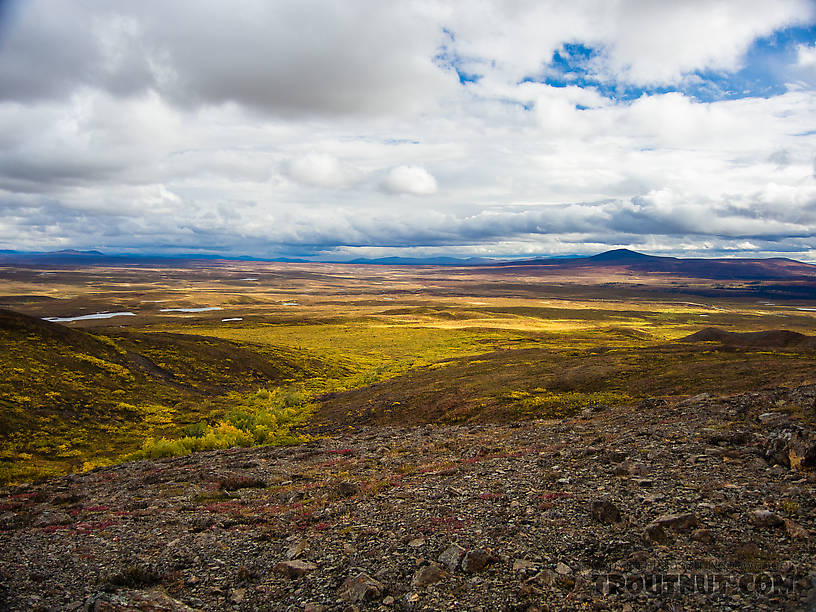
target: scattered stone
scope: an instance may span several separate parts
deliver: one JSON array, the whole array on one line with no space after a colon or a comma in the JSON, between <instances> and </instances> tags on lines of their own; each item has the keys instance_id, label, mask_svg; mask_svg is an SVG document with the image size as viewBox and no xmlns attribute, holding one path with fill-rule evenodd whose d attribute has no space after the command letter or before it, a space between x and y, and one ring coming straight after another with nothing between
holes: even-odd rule
<instances>
[{"instance_id":1,"label":"scattered stone","mask_svg":"<svg viewBox=\"0 0 816 612\"><path fill-rule=\"evenodd\" d=\"M208 515L201 515L191 518L188 522L189 530L194 533L198 533L207 530L215 524L215 521L213 517Z\"/></svg>"},{"instance_id":2,"label":"scattered stone","mask_svg":"<svg viewBox=\"0 0 816 612\"><path fill-rule=\"evenodd\" d=\"M292 544L288 547L286 552L286 556L288 560L293 560L301 556L308 548L308 543L304 540L298 540Z\"/></svg>"},{"instance_id":3,"label":"scattered stone","mask_svg":"<svg viewBox=\"0 0 816 612\"><path fill-rule=\"evenodd\" d=\"M3 531L16 529L22 527L23 523L20 517L16 514L12 512L7 512L0 514L0 530Z\"/></svg>"},{"instance_id":4,"label":"scattered stone","mask_svg":"<svg viewBox=\"0 0 816 612\"><path fill-rule=\"evenodd\" d=\"M44 527L56 525L66 525L74 522L70 515L58 510L54 511L47 510L44 511L32 521L31 526L34 527Z\"/></svg>"},{"instance_id":5,"label":"scattered stone","mask_svg":"<svg viewBox=\"0 0 816 612\"><path fill-rule=\"evenodd\" d=\"M125 590L119 590L115 592L102 592L94 594L84 603L84 611L89 612L197 612L195 608L191 608L182 602L172 598L158 589L152 589L147 591Z\"/></svg>"},{"instance_id":6,"label":"scattered stone","mask_svg":"<svg viewBox=\"0 0 816 612\"><path fill-rule=\"evenodd\" d=\"M646 476L648 473L648 469L645 463L639 462L635 462L637 463L632 463L629 467L629 474L636 476Z\"/></svg>"},{"instance_id":7,"label":"scattered stone","mask_svg":"<svg viewBox=\"0 0 816 612\"><path fill-rule=\"evenodd\" d=\"M620 512L616 505L608 499L593 500L590 505L590 511L593 517L599 522L607 524L616 523L621 520Z\"/></svg>"},{"instance_id":8,"label":"scattered stone","mask_svg":"<svg viewBox=\"0 0 816 612\"><path fill-rule=\"evenodd\" d=\"M268 608L306 611L463 609L484 610L651 609L748 609L762 611L805 608L813 566L815 470L809 469L806 449L798 453L792 441L810 439L816 384L801 401L792 401L794 390L778 389L709 400L686 409L671 406L637 414L629 407L615 407L584 420L572 418L525 423L383 428L364 424L336 439L319 439L292 447L237 448L158 460L133 462L0 490L0 555L0 608L14 610L81 610L87 595L86 576L97 577L113 591L88 603L98 610L184 610L148 594L157 589L193 608L210 610ZM712 568L732 575L767 572L803 577L795 592L717 594L690 592L667 599L612 588L605 599L595 577L690 571ZM224 473L275 483L265 489L242 488L230 495L213 486ZM374 483L373 494L338 495L338 477L323 465L336 460L348 483ZM787 404L803 407L782 425L762 425L755 415ZM766 508L777 516L765 529L753 523L753 510ZM780 441L773 470L764 460L770 437ZM618 510L618 521L608 515L595 501L608 502ZM137 566L151 569L152 574L130 571ZM611 476L617 464L625 479ZM306 564L275 567L278 561ZM555 484L568 477L569 487Z\"/></svg>"},{"instance_id":9,"label":"scattered stone","mask_svg":"<svg viewBox=\"0 0 816 612\"><path fill-rule=\"evenodd\" d=\"M456 543L452 544L439 556L438 561L446 567L450 572L454 572L459 566L467 551Z\"/></svg>"},{"instance_id":10,"label":"scattered stone","mask_svg":"<svg viewBox=\"0 0 816 612\"><path fill-rule=\"evenodd\" d=\"M568 566L562 562L558 562L555 568L555 572L560 575L567 575L572 574L573 570Z\"/></svg>"},{"instance_id":11,"label":"scattered stone","mask_svg":"<svg viewBox=\"0 0 816 612\"><path fill-rule=\"evenodd\" d=\"M638 410L642 411L647 410L654 410L667 407L668 403L665 399L659 398L650 397L645 399L640 402L638 406Z\"/></svg>"},{"instance_id":12,"label":"scattered stone","mask_svg":"<svg viewBox=\"0 0 816 612\"><path fill-rule=\"evenodd\" d=\"M341 599L353 604L369 602L381 597L384 588L382 584L365 573L360 573L352 577L347 578L341 586L337 594Z\"/></svg>"},{"instance_id":13,"label":"scattered stone","mask_svg":"<svg viewBox=\"0 0 816 612\"><path fill-rule=\"evenodd\" d=\"M235 604L240 604L244 601L246 593L246 588L236 588L231 591L230 600Z\"/></svg>"},{"instance_id":14,"label":"scattered stone","mask_svg":"<svg viewBox=\"0 0 816 612\"><path fill-rule=\"evenodd\" d=\"M662 545L666 545L671 541L666 531L661 524L656 523L652 523L646 526L644 534L645 539L650 542Z\"/></svg>"},{"instance_id":15,"label":"scattered stone","mask_svg":"<svg viewBox=\"0 0 816 612\"><path fill-rule=\"evenodd\" d=\"M639 566L645 564L651 559L652 555L648 551L644 550L639 550L634 552L629 556L628 561Z\"/></svg>"},{"instance_id":16,"label":"scattered stone","mask_svg":"<svg viewBox=\"0 0 816 612\"><path fill-rule=\"evenodd\" d=\"M692 531L691 537L693 540L708 544L709 544L713 541L713 537L712 532L708 529L704 528L700 528Z\"/></svg>"},{"instance_id":17,"label":"scattered stone","mask_svg":"<svg viewBox=\"0 0 816 612\"><path fill-rule=\"evenodd\" d=\"M483 570L491 561L491 556L482 549L474 549L467 552L461 562L461 567L464 572L473 573Z\"/></svg>"},{"instance_id":18,"label":"scattered stone","mask_svg":"<svg viewBox=\"0 0 816 612\"><path fill-rule=\"evenodd\" d=\"M750 519L753 524L759 527L768 528L778 527L784 524L783 518L776 514L766 509L755 509L750 514Z\"/></svg>"},{"instance_id":19,"label":"scattered stone","mask_svg":"<svg viewBox=\"0 0 816 612\"><path fill-rule=\"evenodd\" d=\"M521 572L534 571L538 568L538 564L522 559L516 559L513 563L513 572Z\"/></svg>"},{"instance_id":20,"label":"scattered stone","mask_svg":"<svg viewBox=\"0 0 816 612\"><path fill-rule=\"evenodd\" d=\"M807 540L810 538L810 534L809 530L803 527L792 520L788 519L784 519L784 523L786 531L790 538L794 540Z\"/></svg>"},{"instance_id":21,"label":"scattered stone","mask_svg":"<svg viewBox=\"0 0 816 612\"><path fill-rule=\"evenodd\" d=\"M673 514L663 515L654 520L653 523L672 530L682 532L688 531L698 526L699 523L695 513L677 513Z\"/></svg>"},{"instance_id":22,"label":"scattered stone","mask_svg":"<svg viewBox=\"0 0 816 612\"><path fill-rule=\"evenodd\" d=\"M700 393L684 400L678 404L678 407L683 407L694 406L705 402L711 398L711 395L708 393Z\"/></svg>"},{"instance_id":23,"label":"scattered stone","mask_svg":"<svg viewBox=\"0 0 816 612\"><path fill-rule=\"evenodd\" d=\"M414 575L411 582L411 586L415 588L420 588L440 582L448 577L448 573L438 564L433 563L417 570Z\"/></svg>"},{"instance_id":24,"label":"scattered stone","mask_svg":"<svg viewBox=\"0 0 816 612\"><path fill-rule=\"evenodd\" d=\"M772 465L780 465L795 470L807 470L816 467L816 432L807 432L791 424L785 424L785 426L773 432L764 442L762 446L762 457Z\"/></svg>"},{"instance_id":25,"label":"scattered stone","mask_svg":"<svg viewBox=\"0 0 816 612\"><path fill-rule=\"evenodd\" d=\"M335 488L336 495L340 498L348 498L352 497L358 493L359 489L358 485L356 483L346 480L345 480L338 483Z\"/></svg>"},{"instance_id":26,"label":"scattered stone","mask_svg":"<svg viewBox=\"0 0 816 612\"><path fill-rule=\"evenodd\" d=\"M791 469L798 470L810 469L816 467L816 436L813 434L806 434L803 432L796 432L791 438L787 447L789 463Z\"/></svg>"},{"instance_id":27,"label":"scattered stone","mask_svg":"<svg viewBox=\"0 0 816 612\"><path fill-rule=\"evenodd\" d=\"M277 563L273 569L277 572L283 574L292 579L300 578L306 574L317 569L316 565L312 563L300 560L291 560Z\"/></svg>"},{"instance_id":28,"label":"scattered stone","mask_svg":"<svg viewBox=\"0 0 816 612\"><path fill-rule=\"evenodd\" d=\"M549 569L544 569L528 580L529 583L537 584L543 586L550 586L554 584L559 576L553 570Z\"/></svg>"},{"instance_id":29,"label":"scattered stone","mask_svg":"<svg viewBox=\"0 0 816 612\"><path fill-rule=\"evenodd\" d=\"M615 449L616 450L610 450L605 453L605 458L609 463L618 464L622 462L627 458L628 454L627 452Z\"/></svg>"},{"instance_id":30,"label":"scattered stone","mask_svg":"<svg viewBox=\"0 0 816 612\"><path fill-rule=\"evenodd\" d=\"M625 461L615 466L613 470L614 475L620 477L629 476L630 472L628 463Z\"/></svg>"},{"instance_id":31,"label":"scattered stone","mask_svg":"<svg viewBox=\"0 0 816 612\"><path fill-rule=\"evenodd\" d=\"M787 425L791 422L789 416L783 412L767 412L760 414L757 418L761 423L767 426L780 426Z\"/></svg>"}]
</instances>

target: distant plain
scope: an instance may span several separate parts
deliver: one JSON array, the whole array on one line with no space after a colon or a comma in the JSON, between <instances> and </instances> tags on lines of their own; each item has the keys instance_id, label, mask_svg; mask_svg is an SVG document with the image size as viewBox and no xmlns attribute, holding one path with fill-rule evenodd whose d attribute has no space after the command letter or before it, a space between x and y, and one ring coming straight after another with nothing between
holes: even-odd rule
<instances>
[{"instance_id":1,"label":"distant plain","mask_svg":"<svg viewBox=\"0 0 816 612\"><path fill-rule=\"evenodd\" d=\"M294 443L315 435L331 435L360 425L481 422L565 418L587 407L635 403L645 398L737 393L769 386L816 383L816 352L811 348L724 345L718 342L687 342L682 339L709 326L739 332L783 329L810 335L816 326L816 300L810 299L816 274L716 277L647 270L615 260L568 266L442 267L208 261L142 265L0 266L0 307L32 319L7 315L0 326L0 484L95 467L123 459L178 453L170 441L211 434L218 445L235 429L234 443ZM41 319L82 317L102 313L133 314L50 323Z\"/></svg>"}]
</instances>

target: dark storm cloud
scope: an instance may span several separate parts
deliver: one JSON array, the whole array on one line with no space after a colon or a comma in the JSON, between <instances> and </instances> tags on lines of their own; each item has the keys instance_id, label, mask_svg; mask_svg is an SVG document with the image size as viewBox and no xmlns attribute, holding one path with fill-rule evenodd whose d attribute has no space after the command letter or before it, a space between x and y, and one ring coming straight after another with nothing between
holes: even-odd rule
<instances>
[{"instance_id":1,"label":"dark storm cloud","mask_svg":"<svg viewBox=\"0 0 816 612\"><path fill-rule=\"evenodd\" d=\"M425 98L416 87L417 81L433 89L444 88L449 78L431 61L437 33L410 23L417 20L410 7L396 10L374 0L354 3L282 1L272 2L213 3L190 0L159 2L148 0L136 3L96 2L61 2L39 3L9 11L0 56L0 100L24 102L62 98L84 87L99 88L115 95L130 95L152 89L183 107L234 102L273 113L294 114L386 111L398 107L411 106Z\"/></svg>"},{"instance_id":2,"label":"dark storm cloud","mask_svg":"<svg viewBox=\"0 0 816 612\"><path fill-rule=\"evenodd\" d=\"M571 245L574 253L603 249L584 245L657 244L670 245L698 245L726 253L737 248L745 238L750 238L755 248L769 251L807 252L816 226L788 226L789 233L773 232L773 225L761 231L749 231L756 223L755 219L731 220L730 234L724 233L722 227L713 227L705 216L679 224L667 224L665 215L640 202L611 201L520 212L496 211L463 216L427 211L408 219L398 214L361 215L351 210L324 210L298 215L277 215L262 223L229 210L191 210L183 217L146 210L136 218L126 210L77 209L52 199L0 196L5 225L17 228L17 234L27 240L44 241L45 248L59 248L69 243L78 247L117 251L148 248L154 251L174 252L193 251L260 255L311 252L332 254L340 245L347 248L428 248L445 249L495 244L557 241L563 249ZM235 246L235 236L241 236L240 248Z\"/></svg>"}]
</instances>

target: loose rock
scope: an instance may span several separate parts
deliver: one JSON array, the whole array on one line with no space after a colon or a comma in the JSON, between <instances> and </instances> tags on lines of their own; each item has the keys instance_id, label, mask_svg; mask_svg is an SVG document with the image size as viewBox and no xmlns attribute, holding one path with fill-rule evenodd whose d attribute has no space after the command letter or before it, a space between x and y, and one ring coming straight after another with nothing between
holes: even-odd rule
<instances>
[{"instance_id":1,"label":"loose rock","mask_svg":"<svg viewBox=\"0 0 816 612\"><path fill-rule=\"evenodd\" d=\"M316 565L312 563L300 560L278 562L274 567L274 570L279 573L283 574L292 579L301 577L308 573L317 569Z\"/></svg>"},{"instance_id":2,"label":"loose rock","mask_svg":"<svg viewBox=\"0 0 816 612\"><path fill-rule=\"evenodd\" d=\"M755 509L750 514L750 519L753 524L759 527L769 528L782 526L784 522L783 518L776 514L766 509Z\"/></svg>"},{"instance_id":3,"label":"loose rock","mask_svg":"<svg viewBox=\"0 0 816 612\"><path fill-rule=\"evenodd\" d=\"M665 545L669 543L670 539L666 531L661 524L655 523L647 525L644 534L644 538L648 541L658 544Z\"/></svg>"},{"instance_id":4,"label":"loose rock","mask_svg":"<svg viewBox=\"0 0 816 612\"><path fill-rule=\"evenodd\" d=\"M352 604L369 602L381 597L384 588L382 584L365 573L360 573L345 580L338 591L338 597Z\"/></svg>"},{"instance_id":5,"label":"loose rock","mask_svg":"<svg viewBox=\"0 0 816 612\"><path fill-rule=\"evenodd\" d=\"M462 547L456 544L452 544L439 556L438 561L444 565L449 571L454 572L459 566L467 551Z\"/></svg>"},{"instance_id":6,"label":"loose rock","mask_svg":"<svg viewBox=\"0 0 816 612\"><path fill-rule=\"evenodd\" d=\"M619 522L621 520L620 511L614 503L607 499L598 500L592 501L590 505L590 511L593 517L600 522L608 524Z\"/></svg>"},{"instance_id":7,"label":"loose rock","mask_svg":"<svg viewBox=\"0 0 816 612\"><path fill-rule=\"evenodd\" d=\"M434 563L423 567L416 571L411 582L412 587L417 588L421 588L442 581L448 577L448 573L440 566Z\"/></svg>"},{"instance_id":8,"label":"loose rock","mask_svg":"<svg viewBox=\"0 0 816 612\"><path fill-rule=\"evenodd\" d=\"M562 562L558 562L555 568L555 572L560 575L570 575L573 571L571 568Z\"/></svg>"},{"instance_id":9,"label":"loose rock","mask_svg":"<svg viewBox=\"0 0 816 612\"><path fill-rule=\"evenodd\" d=\"M483 550L479 549L475 549L467 552L461 562L461 567L464 572L473 573L481 571L489 564L491 559L490 555Z\"/></svg>"},{"instance_id":10,"label":"loose rock","mask_svg":"<svg viewBox=\"0 0 816 612\"><path fill-rule=\"evenodd\" d=\"M790 538L796 540L806 540L810 538L810 531L790 519L785 519L784 523L786 531Z\"/></svg>"},{"instance_id":11,"label":"loose rock","mask_svg":"<svg viewBox=\"0 0 816 612\"><path fill-rule=\"evenodd\" d=\"M672 530L681 532L688 531L696 527L700 523L694 513L678 513L674 514L663 515L654 520L653 523Z\"/></svg>"}]
</instances>

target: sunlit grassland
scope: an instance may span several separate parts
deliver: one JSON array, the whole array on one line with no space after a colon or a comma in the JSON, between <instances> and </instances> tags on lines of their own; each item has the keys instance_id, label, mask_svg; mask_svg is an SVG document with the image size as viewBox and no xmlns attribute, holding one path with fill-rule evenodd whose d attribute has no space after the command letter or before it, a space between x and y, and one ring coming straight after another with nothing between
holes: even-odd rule
<instances>
[{"instance_id":1,"label":"sunlit grassland","mask_svg":"<svg viewBox=\"0 0 816 612\"><path fill-rule=\"evenodd\" d=\"M185 333L207 335L234 341L256 343L295 348L308 351L324 359L350 367L357 373L379 368L394 372L432 363L441 359L484 352L516 342L536 340L523 333L503 333L498 330L484 329L472 331L463 329L441 329L409 323L384 324L377 320L366 322L353 322L334 324L266 325L219 328L207 326L191 326L177 329Z\"/></svg>"},{"instance_id":2,"label":"sunlit grassland","mask_svg":"<svg viewBox=\"0 0 816 612\"><path fill-rule=\"evenodd\" d=\"M459 356L472 355L500 349L539 346L552 347L629 346L676 340L712 324L737 331L777 327L783 322L789 329L809 331L814 318L806 315L780 317L775 312L752 311L750 307L739 305L730 308L666 303L566 302L531 300L492 300L493 304L482 302L477 305L428 301L421 306L401 306L397 304L375 309L349 302L346 310L334 310L335 317L329 324L320 319L321 311L303 307L297 325L284 320L279 323L247 322L227 326L210 323L174 324L168 321L157 329L224 338L228 340L297 348L346 365L358 371L382 367L397 371Z\"/></svg>"},{"instance_id":3,"label":"sunlit grassland","mask_svg":"<svg viewBox=\"0 0 816 612\"><path fill-rule=\"evenodd\" d=\"M343 396L335 401L344 419L362 418L375 409L393 420L410 410L427 422L465 422L469 419L565 417L588 405L630 403L650 394L682 395L705 389L721 393L739 376L746 385L767 381L801 380L810 361L801 355L692 351L681 346L663 347L710 325L738 332L782 328L813 334L816 313L798 311L794 304L678 295L646 287L638 294L607 286L606 279L563 278L551 286L526 273L501 278L471 270L233 264L190 269L136 268L57 270L0 280L0 289L21 311L34 316L64 316L127 309L137 316L67 324L66 328L91 331L96 344L69 338L44 341L36 336L4 338L0 351L0 482L26 479L88 467L128 456L155 457L233 445L296 443L299 428L327 405L326 394ZM672 281L624 274L616 279L668 287ZM222 310L203 313L160 312L164 308L217 306ZM136 352L154 364L156 373L138 367L127 354Z\"/></svg>"},{"instance_id":4,"label":"sunlit grassland","mask_svg":"<svg viewBox=\"0 0 816 612\"><path fill-rule=\"evenodd\" d=\"M0 483L17 481L104 464L144 445L146 439L158 440L179 438L193 425L205 448L223 447L227 438L242 443L248 434L255 443L292 443L288 428L301 422L311 407L301 400L268 406L259 400L258 389L272 385L272 397L277 397L277 387L289 387L305 380L338 378L346 371L326 365L298 351L266 347L258 353L220 340L152 334L93 335L58 325L25 319L20 326L6 318L0 333ZM237 434L221 423L235 421L244 425L245 434ZM250 423L241 411L258 416L262 422Z\"/></svg>"},{"instance_id":5,"label":"sunlit grassland","mask_svg":"<svg viewBox=\"0 0 816 612\"><path fill-rule=\"evenodd\" d=\"M572 416L587 406L633 404L649 397L680 397L706 393L726 395L781 385L816 383L816 353L810 352L747 349L677 343L647 345L606 349L534 348L496 352L471 358L461 358L423 368L417 368L381 384L334 395L322 402L314 424L319 431L333 431L361 425L416 425L428 422L448 423L509 421L528 418L562 418ZM441 376L436 366L442 366Z\"/></svg>"}]
</instances>

